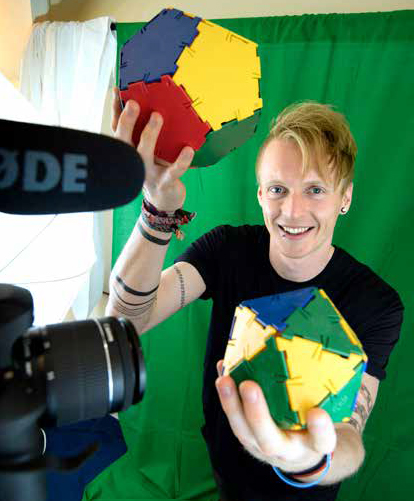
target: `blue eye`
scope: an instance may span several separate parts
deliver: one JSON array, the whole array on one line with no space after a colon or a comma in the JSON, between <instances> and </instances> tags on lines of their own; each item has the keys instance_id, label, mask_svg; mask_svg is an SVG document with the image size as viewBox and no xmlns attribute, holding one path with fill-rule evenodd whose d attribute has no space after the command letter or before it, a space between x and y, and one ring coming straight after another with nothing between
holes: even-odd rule
<instances>
[{"instance_id":1,"label":"blue eye","mask_svg":"<svg viewBox=\"0 0 414 501\"><path fill-rule=\"evenodd\" d=\"M272 186L270 187L269 188L269 192L271 192L273 194L280 194L284 193L284 188L280 186Z\"/></svg>"},{"instance_id":2,"label":"blue eye","mask_svg":"<svg viewBox=\"0 0 414 501\"><path fill-rule=\"evenodd\" d=\"M314 187L310 188L311 193L317 195L321 194L325 191L321 188L319 187Z\"/></svg>"}]
</instances>

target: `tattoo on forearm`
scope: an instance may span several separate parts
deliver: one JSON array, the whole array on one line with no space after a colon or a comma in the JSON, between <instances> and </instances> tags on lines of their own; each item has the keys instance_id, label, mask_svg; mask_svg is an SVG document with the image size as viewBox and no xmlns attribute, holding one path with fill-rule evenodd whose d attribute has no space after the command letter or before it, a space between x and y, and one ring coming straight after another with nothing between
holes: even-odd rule
<instances>
[{"instance_id":1,"label":"tattoo on forearm","mask_svg":"<svg viewBox=\"0 0 414 501\"><path fill-rule=\"evenodd\" d=\"M178 266L174 265L174 269L176 272L177 273L180 285L181 296L180 301L180 308L183 308L185 305L185 288L183 276L180 269L179 270Z\"/></svg>"},{"instance_id":2,"label":"tattoo on forearm","mask_svg":"<svg viewBox=\"0 0 414 501\"><path fill-rule=\"evenodd\" d=\"M113 287L113 290L118 299L123 305L132 306L137 306L139 307L144 305L153 301L155 296L146 301L139 303L131 303L126 301L120 296L115 287Z\"/></svg>"},{"instance_id":3,"label":"tattoo on forearm","mask_svg":"<svg viewBox=\"0 0 414 501\"><path fill-rule=\"evenodd\" d=\"M354 416L350 418L348 423L352 425L360 434L362 434L369 416L367 409L363 403L359 400L356 404L354 411Z\"/></svg>"},{"instance_id":4,"label":"tattoo on forearm","mask_svg":"<svg viewBox=\"0 0 414 501\"><path fill-rule=\"evenodd\" d=\"M121 286L125 291L133 295L140 296L148 296L153 293L158 289L159 285L158 285L153 289L147 292L137 291L127 286L119 276L117 274L116 279L116 280Z\"/></svg>"},{"instance_id":5,"label":"tattoo on forearm","mask_svg":"<svg viewBox=\"0 0 414 501\"><path fill-rule=\"evenodd\" d=\"M360 424L357 420L352 417L351 417L348 423L352 426L357 430L359 434L362 434L362 428Z\"/></svg>"},{"instance_id":6,"label":"tattoo on forearm","mask_svg":"<svg viewBox=\"0 0 414 501\"><path fill-rule=\"evenodd\" d=\"M139 221L138 222L137 227L144 238L149 241L158 245L168 245L171 239L171 234L168 239L161 239L154 236L148 233L143 227Z\"/></svg>"},{"instance_id":7,"label":"tattoo on forearm","mask_svg":"<svg viewBox=\"0 0 414 501\"><path fill-rule=\"evenodd\" d=\"M364 405L360 402L357 402L355 409L355 411L359 416L361 418L361 422L362 430L365 426L366 422L368 418L368 414L367 410Z\"/></svg>"},{"instance_id":8,"label":"tattoo on forearm","mask_svg":"<svg viewBox=\"0 0 414 501\"><path fill-rule=\"evenodd\" d=\"M371 394L368 389L363 383L360 390L360 391L363 396L364 396L367 403L367 409L368 413L370 413L373 407Z\"/></svg>"},{"instance_id":9,"label":"tattoo on forearm","mask_svg":"<svg viewBox=\"0 0 414 501\"><path fill-rule=\"evenodd\" d=\"M147 301L142 307L131 308L126 306L122 303L116 299L114 301L115 307L120 313L124 314L129 317L138 317L143 315L151 309L156 299L155 295L151 300Z\"/></svg>"}]
</instances>

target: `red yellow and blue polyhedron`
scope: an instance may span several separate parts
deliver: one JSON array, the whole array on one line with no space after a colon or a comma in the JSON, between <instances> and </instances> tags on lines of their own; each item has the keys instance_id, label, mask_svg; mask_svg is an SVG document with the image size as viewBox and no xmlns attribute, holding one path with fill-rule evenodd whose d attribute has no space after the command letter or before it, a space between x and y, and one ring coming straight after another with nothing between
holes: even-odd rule
<instances>
[{"instance_id":1,"label":"red yellow and blue polyhedron","mask_svg":"<svg viewBox=\"0 0 414 501\"><path fill-rule=\"evenodd\" d=\"M122 46L120 58L119 83L121 99L124 105L131 98L140 104L140 113L132 138L136 146L152 111L158 111L163 116L164 122L155 150L155 156L169 162L173 162L184 146L191 146L196 152L192 166L211 166L231 151L245 143L255 132L261 114L262 104L259 87L260 75L260 60L257 54L257 44L216 24L173 8L165 8Z\"/></svg>"},{"instance_id":2,"label":"red yellow and blue polyhedron","mask_svg":"<svg viewBox=\"0 0 414 501\"><path fill-rule=\"evenodd\" d=\"M236 309L223 364L223 373L232 377L238 386L244 380L255 380L262 388L272 417L281 428L294 430L306 428L306 412L313 407L319 407L328 412L334 422L348 422L352 414L367 362L367 357L357 336L323 290L312 287L290 292L268 296L242 302Z\"/></svg>"}]
</instances>

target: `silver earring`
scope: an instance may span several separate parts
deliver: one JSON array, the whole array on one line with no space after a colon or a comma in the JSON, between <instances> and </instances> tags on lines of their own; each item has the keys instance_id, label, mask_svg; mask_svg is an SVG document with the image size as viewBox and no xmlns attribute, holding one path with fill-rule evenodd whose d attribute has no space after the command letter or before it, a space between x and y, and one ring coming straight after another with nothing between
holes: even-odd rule
<instances>
[{"instance_id":1,"label":"silver earring","mask_svg":"<svg viewBox=\"0 0 414 501\"><path fill-rule=\"evenodd\" d=\"M346 207L342 207L340 210L341 214L343 214L343 215L347 213L347 211Z\"/></svg>"}]
</instances>

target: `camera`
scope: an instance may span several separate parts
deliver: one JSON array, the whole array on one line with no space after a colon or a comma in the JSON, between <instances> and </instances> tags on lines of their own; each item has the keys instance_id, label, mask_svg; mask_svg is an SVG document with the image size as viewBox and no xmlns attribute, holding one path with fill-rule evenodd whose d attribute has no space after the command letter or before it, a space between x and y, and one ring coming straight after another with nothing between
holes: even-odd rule
<instances>
[{"instance_id":1,"label":"camera","mask_svg":"<svg viewBox=\"0 0 414 501\"><path fill-rule=\"evenodd\" d=\"M146 384L146 374L142 350L138 335L130 321L120 318L109 317L33 327L33 301L30 292L20 287L2 284L0 290L0 500L39 501L46 499L46 468L74 469L95 451L97 447L91 447L75 458L56 458L44 454L44 443L41 426L58 426L99 417L128 408L142 399Z\"/></svg>"},{"instance_id":2,"label":"camera","mask_svg":"<svg viewBox=\"0 0 414 501\"><path fill-rule=\"evenodd\" d=\"M146 375L143 356L139 338L132 324L126 319L112 317L33 327L33 300L29 290L0 283L0 501L43 501L47 498L46 473L47 469L72 470L78 467L97 450L97 444L87 448L75 457L59 458L44 452L45 439L41 428L58 426L104 417L108 414L126 409L142 399L146 384ZM117 139L98 134L60 127L0 120L0 211L13 214L35 215L101 211L121 206L135 199L140 192L144 181L145 171L142 159L135 148Z\"/></svg>"}]
</instances>

